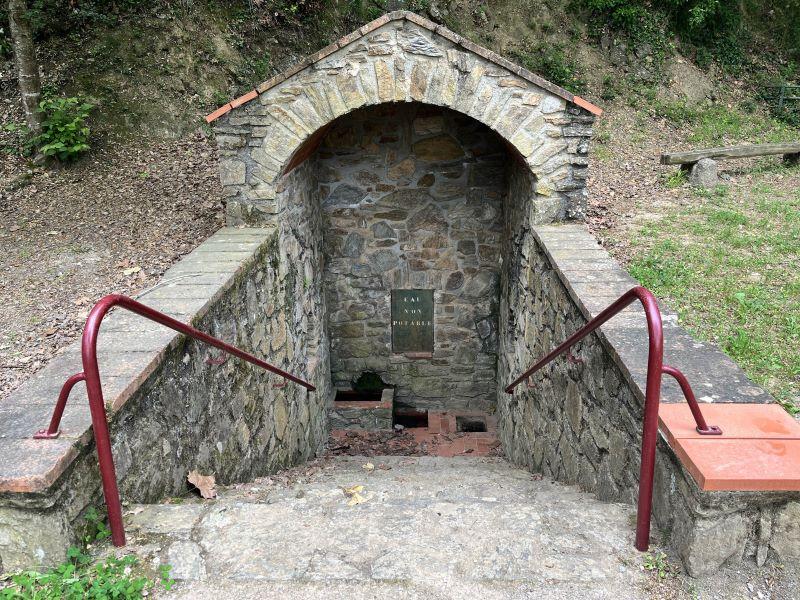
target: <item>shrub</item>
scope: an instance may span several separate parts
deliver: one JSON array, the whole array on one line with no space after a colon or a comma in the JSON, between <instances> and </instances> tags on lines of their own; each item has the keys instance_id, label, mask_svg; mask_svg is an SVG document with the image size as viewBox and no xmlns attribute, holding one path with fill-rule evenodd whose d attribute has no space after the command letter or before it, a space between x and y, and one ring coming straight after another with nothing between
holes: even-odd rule
<instances>
[{"instance_id":1,"label":"shrub","mask_svg":"<svg viewBox=\"0 0 800 600\"><path fill-rule=\"evenodd\" d=\"M523 49L514 52L515 58L527 69L562 87L574 92L581 93L585 90L587 83L583 76L582 70L576 61L566 53L563 45L543 42L533 45L528 41Z\"/></svg>"},{"instance_id":2,"label":"shrub","mask_svg":"<svg viewBox=\"0 0 800 600\"><path fill-rule=\"evenodd\" d=\"M611 101L618 97L622 92L622 87L617 77L610 75L606 75L603 79L602 85L601 98L607 101Z\"/></svg>"},{"instance_id":3,"label":"shrub","mask_svg":"<svg viewBox=\"0 0 800 600\"><path fill-rule=\"evenodd\" d=\"M683 100L664 100L656 99L653 103L654 112L656 116L664 118L677 125L689 124L696 120L698 116L697 111L691 107Z\"/></svg>"},{"instance_id":4,"label":"shrub","mask_svg":"<svg viewBox=\"0 0 800 600\"><path fill-rule=\"evenodd\" d=\"M54 157L61 161L67 161L72 160L90 148L88 142L90 130L86 122L93 105L78 97L56 98L46 98L40 102L39 109L44 115L41 134L29 138L27 142L27 151L37 150L46 157Z\"/></svg>"},{"instance_id":5,"label":"shrub","mask_svg":"<svg viewBox=\"0 0 800 600\"><path fill-rule=\"evenodd\" d=\"M591 11L594 33L598 33L605 27L625 34L633 43L634 47L650 46L657 64L671 51L670 37L674 34L680 34L682 43L694 51L697 62L702 65L715 60L722 66L734 72L739 71L746 62L746 57L742 47L743 38L747 37L747 28L743 27L744 16L741 3L711 0L579 0Z\"/></svg>"}]
</instances>

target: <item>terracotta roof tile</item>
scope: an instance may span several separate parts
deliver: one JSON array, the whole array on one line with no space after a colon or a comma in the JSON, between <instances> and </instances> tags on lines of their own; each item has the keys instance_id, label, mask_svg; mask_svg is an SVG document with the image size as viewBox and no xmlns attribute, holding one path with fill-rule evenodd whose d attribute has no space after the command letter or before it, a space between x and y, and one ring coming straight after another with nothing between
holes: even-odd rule
<instances>
[{"instance_id":1,"label":"terracotta roof tile","mask_svg":"<svg viewBox=\"0 0 800 600\"><path fill-rule=\"evenodd\" d=\"M259 96L256 90L251 90L251 91L231 101L230 104L231 109L236 108L249 101Z\"/></svg>"},{"instance_id":2,"label":"terracotta roof tile","mask_svg":"<svg viewBox=\"0 0 800 600\"><path fill-rule=\"evenodd\" d=\"M216 110L205 117L208 124L215 120L222 116L231 110L232 108L230 104L226 104Z\"/></svg>"},{"instance_id":3,"label":"terracotta roof tile","mask_svg":"<svg viewBox=\"0 0 800 600\"><path fill-rule=\"evenodd\" d=\"M463 38L459 35L445 27L440 25L436 27L435 32L445 38L456 44L460 44Z\"/></svg>"},{"instance_id":4,"label":"terracotta roof tile","mask_svg":"<svg viewBox=\"0 0 800 600\"><path fill-rule=\"evenodd\" d=\"M602 114L603 110L595 105L587 101L581 97L577 95L573 97L572 102L577 105L593 114L598 116Z\"/></svg>"},{"instance_id":5,"label":"terracotta roof tile","mask_svg":"<svg viewBox=\"0 0 800 600\"><path fill-rule=\"evenodd\" d=\"M282 82L286 79L286 75L282 73L272 77L268 80L256 87L256 91L261 94L278 84Z\"/></svg>"},{"instance_id":6,"label":"terracotta roof tile","mask_svg":"<svg viewBox=\"0 0 800 600\"><path fill-rule=\"evenodd\" d=\"M371 32L380 27L390 22L390 18L388 14L387 14L380 17L361 27L359 31L362 35L366 35Z\"/></svg>"},{"instance_id":7,"label":"terracotta roof tile","mask_svg":"<svg viewBox=\"0 0 800 600\"><path fill-rule=\"evenodd\" d=\"M339 49L338 41L333 43L327 46L309 56L312 65L313 64L325 58L334 52Z\"/></svg>"}]
</instances>

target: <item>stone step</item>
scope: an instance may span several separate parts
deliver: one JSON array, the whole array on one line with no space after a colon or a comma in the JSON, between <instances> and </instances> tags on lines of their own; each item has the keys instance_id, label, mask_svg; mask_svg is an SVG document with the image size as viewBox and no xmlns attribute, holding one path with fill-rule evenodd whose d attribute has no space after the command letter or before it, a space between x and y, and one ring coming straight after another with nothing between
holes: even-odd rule
<instances>
[{"instance_id":1,"label":"stone step","mask_svg":"<svg viewBox=\"0 0 800 600\"><path fill-rule=\"evenodd\" d=\"M461 600L465 598L479 598L487 600L562 600L566 599L597 600L625 600L654 599L660 596L620 581L607 581L601 586L588 587L584 584L544 582L461 582L449 581L412 583L408 582L358 581L339 582L269 581L242 581L230 579L220 579L212 581L196 582L179 582L168 596L177 600L218 600L223 597L239 600L262 600L266 598L283 598L295 600L327 600L345 598L349 600Z\"/></svg>"},{"instance_id":2,"label":"stone step","mask_svg":"<svg viewBox=\"0 0 800 600\"><path fill-rule=\"evenodd\" d=\"M354 593L389 595L399 583L403 589L432 590L469 583L498 584L487 588L487 596L506 597L509 590L591 590L602 583L602 590L619 589L621 598L640 597L629 591L643 578L640 554L633 549L635 510L631 506L601 502L577 488L541 479L498 458L424 457L335 457L284 474L221 490L217 500L127 507L128 548L147 562L167 562L173 566L173 575L195 594L220 589L223 581L270 583L266 589L283 589L278 582L300 582L296 597L316 597L325 591L312 582L359 583ZM362 503L350 505L343 489L362 484ZM612 597L580 593L578 597ZM363 467L369 461L375 468L369 471Z\"/></svg>"}]
</instances>

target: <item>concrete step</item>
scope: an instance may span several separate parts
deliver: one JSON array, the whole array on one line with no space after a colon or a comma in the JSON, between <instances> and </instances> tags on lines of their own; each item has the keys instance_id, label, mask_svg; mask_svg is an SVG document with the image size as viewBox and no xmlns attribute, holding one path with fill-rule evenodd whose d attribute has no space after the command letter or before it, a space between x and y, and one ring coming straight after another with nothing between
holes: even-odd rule
<instances>
[{"instance_id":1,"label":"concrete step","mask_svg":"<svg viewBox=\"0 0 800 600\"><path fill-rule=\"evenodd\" d=\"M499 458L424 457L336 457L255 482L221 490L217 500L128 507L126 522L130 549L150 563L169 562L175 578L183 580L176 597L208 597L234 581L244 597L253 589L279 591L291 582L297 597L336 597L329 586L348 586L348 595L370 597L389 596L398 597L434 597L481 584L489 597L513 597L518 592L542 591L541 597L567 597L549 594L583 590L579 597L641 598L638 585L645 577L641 569L641 555L633 549L634 507L601 502L576 488L544 480ZM343 490L360 484L363 502L354 505ZM363 466L368 462L376 467L368 471Z\"/></svg>"}]
</instances>

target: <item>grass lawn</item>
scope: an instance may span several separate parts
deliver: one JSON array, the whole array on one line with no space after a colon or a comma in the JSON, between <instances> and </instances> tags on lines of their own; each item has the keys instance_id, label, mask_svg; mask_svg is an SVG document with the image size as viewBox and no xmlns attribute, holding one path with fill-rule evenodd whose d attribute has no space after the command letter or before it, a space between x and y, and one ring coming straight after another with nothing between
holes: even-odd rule
<instances>
[{"instance_id":1,"label":"grass lawn","mask_svg":"<svg viewBox=\"0 0 800 600\"><path fill-rule=\"evenodd\" d=\"M697 201L688 208L677 208L639 229L631 241L630 273L679 313L682 324L698 338L716 343L743 368L751 379L765 387L793 414L800 413L800 168L781 168L784 175L780 187L760 183L758 173L751 183L731 188L719 187L713 192L695 191Z\"/></svg>"}]
</instances>

